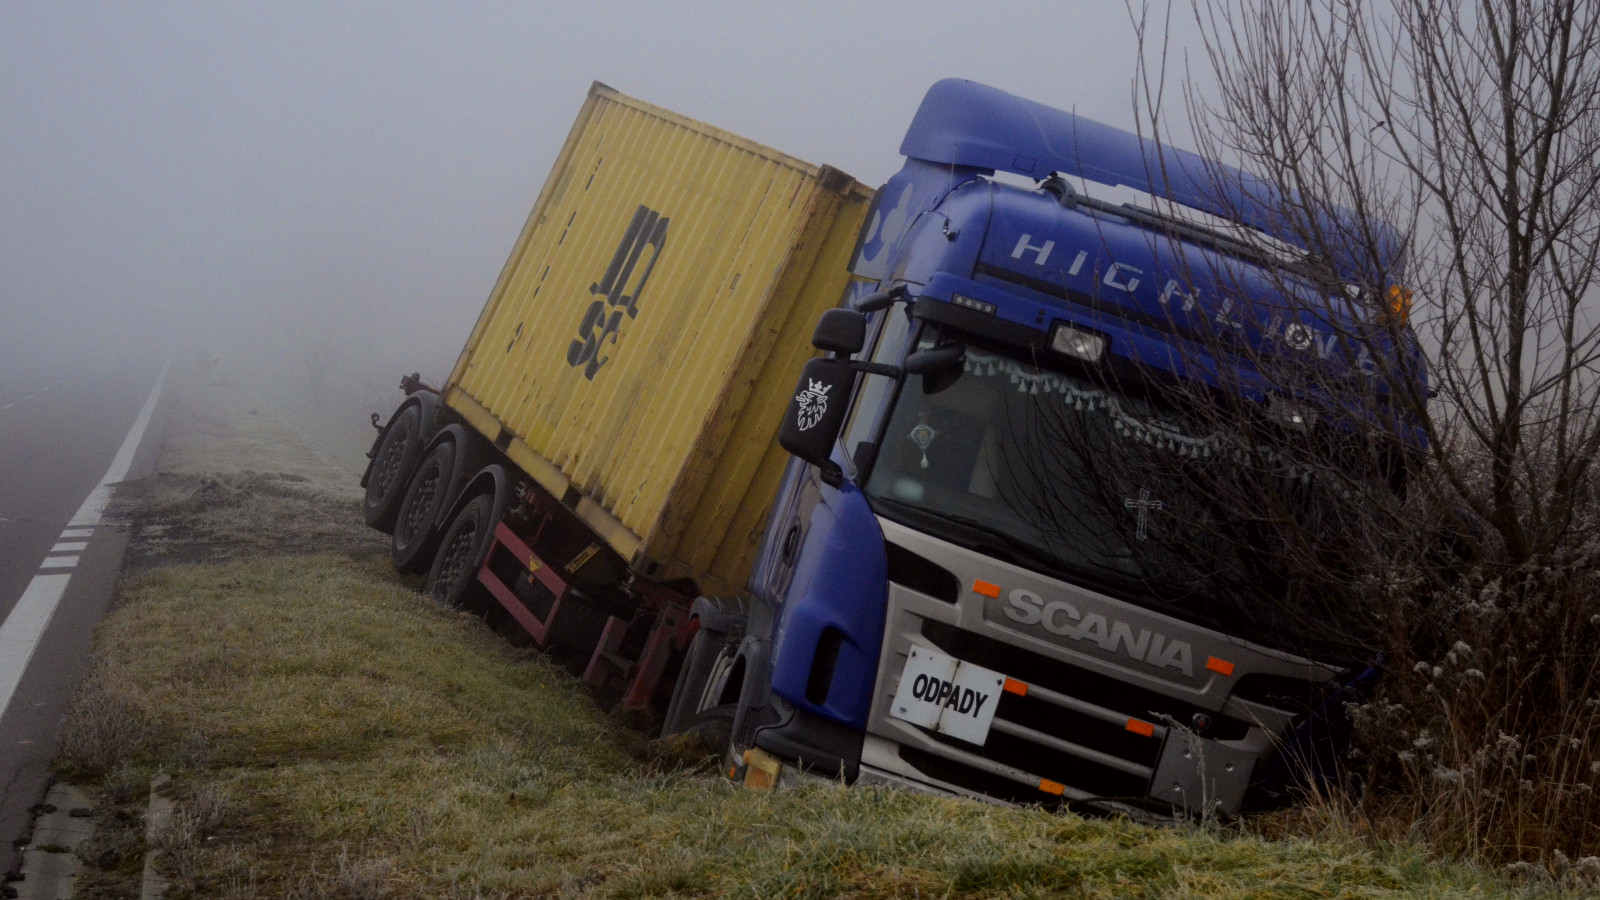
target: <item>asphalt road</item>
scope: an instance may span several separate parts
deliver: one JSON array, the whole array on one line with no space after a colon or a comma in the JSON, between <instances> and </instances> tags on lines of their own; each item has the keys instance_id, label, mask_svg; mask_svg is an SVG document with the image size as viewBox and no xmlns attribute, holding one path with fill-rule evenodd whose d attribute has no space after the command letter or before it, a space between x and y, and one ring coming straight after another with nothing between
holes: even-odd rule
<instances>
[{"instance_id":1,"label":"asphalt road","mask_svg":"<svg viewBox=\"0 0 1600 900\"><path fill-rule=\"evenodd\" d=\"M96 489L111 470L129 466L127 477L138 477L152 464L160 442L160 405L150 403L162 367L158 359L132 364L32 365L9 372L6 359L0 357L0 707L0 872L11 871L20 861L14 844L29 826L29 808L42 801L57 748L57 732L66 704L88 661L91 633L106 611L128 538L121 526L99 521ZM136 446L131 442L130 429L142 418L149 422Z\"/></svg>"}]
</instances>

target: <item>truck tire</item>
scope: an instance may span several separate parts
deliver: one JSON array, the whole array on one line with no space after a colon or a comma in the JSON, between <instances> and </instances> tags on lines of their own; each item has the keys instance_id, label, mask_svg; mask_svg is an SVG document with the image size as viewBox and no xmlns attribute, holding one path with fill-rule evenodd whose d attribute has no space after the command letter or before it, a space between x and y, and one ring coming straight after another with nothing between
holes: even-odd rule
<instances>
[{"instance_id":1,"label":"truck tire","mask_svg":"<svg viewBox=\"0 0 1600 900\"><path fill-rule=\"evenodd\" d=\"M725 758L729 755L734 723L737 711L737 703L727 703L707 708L696 713L680 733L698 735L718 758Z\"/></svg>"},{"instance_id":2,"label":"truck tire","mask_svg":"<svg viewBox=\"0 0 1600 900\"><path fill-rule=\"evenodd\" d=\"M457 451L453 441L445 441L435 446L421 461L408 483L393 526L390 557L397 570L411 574L420 574L429 567L437 547L439 534L435 526L442 506L450 492L450 485Z\"/></svg>"},{"instance_id":3,"label":"truck tire","mask_svg":"<svg viewBox=\"0 0 1600 900\"><path fill-rule=\"evenodd\" d=\"M709 744L720 752L726 748L731 740L736 701L727 697L730 677L737 662L733 648L729 647L728 630L707 626L702 618L702 625L691 638L663 724L662 737L693 732L702 735Z\"/></svg>"},{"instance_id":4,"label":"truck tire","mask_svg":"<svg viewBox=\"0 0 1600 900\"><path fill-rule=\"evenodd\" d=\"M368 477L363 505L363 518L367 525L387 533L392 530L406 486L422 452L421 413L413 404L398 412L387 426L374 454Z\"/></svg>"},{"instance_id":5,"label":"truck tire","mask_svg":"<svg viewBox=\"0 0 1600 900\"><path fill-rule=\"evenodd\" d=\"M495 526L495 504L493 493L483 493L474 497L461 508L441 537L426 582L426 594L443 604L455 608L470 608L484 591L476 576L487 555Z\"/></svg>"}]
</instances>

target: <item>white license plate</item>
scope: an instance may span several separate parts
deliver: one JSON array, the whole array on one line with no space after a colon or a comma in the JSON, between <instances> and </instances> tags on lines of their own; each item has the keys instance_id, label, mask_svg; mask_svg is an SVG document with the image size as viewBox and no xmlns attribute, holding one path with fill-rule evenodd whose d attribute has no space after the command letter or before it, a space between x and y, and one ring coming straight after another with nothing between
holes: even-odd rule
<instances>
[{"instance_id":1,"label":"white license plate","mask_svg":"<svg viewBox=\"0 0 1600 900\"><path fill-rule=\"evenodd\" d=\"M907 658L890 710L892 716L981 746L986 740L1005 680L1004 675L914 644Z\"/></svg>"}]
</instances>

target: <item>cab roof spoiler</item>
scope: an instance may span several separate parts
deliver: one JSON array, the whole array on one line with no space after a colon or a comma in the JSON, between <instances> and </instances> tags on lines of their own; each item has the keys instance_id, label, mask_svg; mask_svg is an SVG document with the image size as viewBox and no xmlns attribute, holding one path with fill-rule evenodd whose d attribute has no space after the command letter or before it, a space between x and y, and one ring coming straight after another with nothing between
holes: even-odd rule
<instances>
[{"instance_id":1,"label":"cab roof spoiler","mask_svg":"<svg viewBox=\"0 0 1600 900\"><path fill-rule=\"evenodd\" d=\"M1362 218L1341 207L1312 205L1300 195L1245 172L1190 152L1168 147L1128 132L967 80L949 78L935 83L928 91L902 143L901 155L931 163L1005 172L1042 179L1056 172L1109 185L1130 187L1257 230L1280 242L1311 252L1314 244L1329 256L1343 282L1355 284L1380 284L1397 281L1404 247L1398 232L1384 220Z\"/></svg>"}]
</instances>

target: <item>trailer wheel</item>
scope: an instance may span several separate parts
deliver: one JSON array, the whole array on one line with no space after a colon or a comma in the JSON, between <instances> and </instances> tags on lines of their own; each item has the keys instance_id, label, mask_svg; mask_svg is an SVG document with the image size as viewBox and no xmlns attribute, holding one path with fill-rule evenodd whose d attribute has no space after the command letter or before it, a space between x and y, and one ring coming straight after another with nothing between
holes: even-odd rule
<instances>
[{"instance_id":1,"label":"trailer wheel","mask_svg":"<svg viewBox=\"0 0 1600 900\"><path fill-rule=\"evenodd\" d=\"M435 523L448 493L455 462L456 448L451 440L437 445L425 456L408 483L394 523L391 545L391 556L394 566L400 571L415 574L425 571L432 561L438 538Z\"/></svg>"},{"instance_id":2,"label":"trailer wheel","mask_svg":"<svg viewBox=\"0 0 1600 900\"><path fill-rule=\"evenodd\" d=\"M688 733L698 733L718 752L725 750L731 741L733 721L737 707L736 698L728 697L731 678L737 666L736 648L729 647L729 631L707 627L702 619L702 626L694 634L687 649L674 692L663 724L662 737Z\"/></svg>"},{"instance_id":3,"label":"trailer wheel","mask_svg":"<svg viewBox=\"0 0 1600 900\"><path fill-rule=\"evenodd\" d=\"M469 607L482 589L476 577L489 549L494 529L494 497L490 492L473 497L456 515L440 540L426 583L426 593L444 605L457 608Z\"/></svg>"},{"instance_id":4,"label":"trailer wheel","mask_svg":"<svg viewBox=\"0 0 1600 900\"><path fill-rule=\"evenodd\" d=\"M386 533L392 530L407 483L422 451L421 430L421 412L413 405L397 413L387 427L374 454L368 477L363 507L363 519L370 526Z\"/></svg>"}]
</instances>

